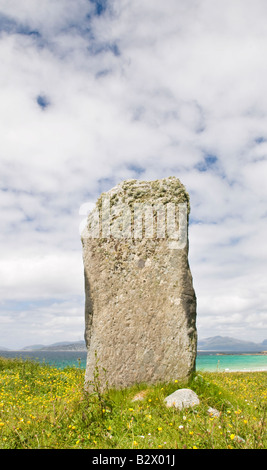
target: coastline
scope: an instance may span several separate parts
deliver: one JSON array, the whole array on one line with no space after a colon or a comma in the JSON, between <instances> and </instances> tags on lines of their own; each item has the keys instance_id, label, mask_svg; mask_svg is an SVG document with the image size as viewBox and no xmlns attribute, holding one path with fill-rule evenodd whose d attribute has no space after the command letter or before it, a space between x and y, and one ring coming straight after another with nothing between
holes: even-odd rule
<instances>
[{"instance_id":1,"label":"coastline","mask_svg":"<svg viewBox=\"0 0 267 470\"><path fill-rule=\"evenodd\" d=\"M246 373L251 372L267 372L267 354L258 354L246 352L239 353L233 352L229 352L225 353L217 350L218 351L198 351L196 363L196 371L198 372L202 371L219 372L242 372Z\"/></svg>"},{"instance_id":2,"label":"coastline","mask_svg":"<svg viewBox=\"0 0 267 470\"><path fill-rule=\"evenodd\" d=\"M213 370L203 369L203 372L207 372L230 373L252 373L263 372L267 372L267 366L266 368L260 369L231 369L227 368L223 369ZM201 369L198 369L197 372L201 372Z\"/></svg>"},{"instance_id":3,"label":"coastline","mask_svg":"<svg viewBox=\"0 0 267 470\"><path fill-rule=\"evenodd\" d=\"M215 350L198 350L197 353L200 354L210 354L218 356L237 355L256 355L262 356L267 355L267 351L255 352L248 352L230 351L225 351L219 352Z\"/></svg>"},{"instance_id":4,"label":"coastline","mask_svg":"<svg viewBox=\"0 0 267 470\"><path fill-rule=\"evenodd\" d=\"M267 354L261 354L245 352L241 353L222 352L217 350L218 351L198 351L196 362L196 373L207 372L237 372L242 373L267 372ZM58 368L71 367L79 367L85 370L87 358L87 350L64 351L54 350L38 350L24 351L18 350L16 351L0 351L0 357L9 358L16 358L37 360L38 362L47 364Z\"/></svg>"}]
</instances>

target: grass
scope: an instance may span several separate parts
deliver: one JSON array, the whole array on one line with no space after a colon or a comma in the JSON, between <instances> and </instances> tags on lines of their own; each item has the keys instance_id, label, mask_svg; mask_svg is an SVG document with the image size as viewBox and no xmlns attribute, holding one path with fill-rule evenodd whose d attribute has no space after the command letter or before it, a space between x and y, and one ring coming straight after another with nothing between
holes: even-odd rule
<instances>
[{"instance_id":1,"label":"grass","mask_svg":"<svg viewBox=\"0 0 267 470\"><path fill-rule=\"evenodd\" d=\"M266 448L265 428L267 372L235 373L224 372L212 373L203 372L195 374L190 383L186 385L175 382L150 386L143 384L120 390L109 390L102 395L95 386L96 393L85 393L83 388L84 382L84 370L78 367L60 369L28 360L0 358L0 449L19 449L50 449L90 448L97 449L196 449L262 449ZM165 406L164 398L178 388L190 388L196 392L200 399L200 405L180 411ZM220 413L220 417L215 417L208 412L209 407L216 408ZM142 400L132 401L138 393Z\"/></svg>"}]
</instances>

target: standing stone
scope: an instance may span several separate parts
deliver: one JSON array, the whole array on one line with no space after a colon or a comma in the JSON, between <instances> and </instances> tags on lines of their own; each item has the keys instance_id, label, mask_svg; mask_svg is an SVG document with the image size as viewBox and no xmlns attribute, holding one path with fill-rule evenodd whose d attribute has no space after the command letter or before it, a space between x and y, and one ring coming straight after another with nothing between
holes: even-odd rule
<instances>
[{"instance_id":1,"label":"standing stone","mask_svg":"<svg viewBox=\"0 0 267 470\"><path fill-rule=\"evenodd\" d=\"M188 239L187 234L189 210L189 196L181 182L175 176L160 180L150 181L127 180L100 196L93 211L88 216L87 225L82 233L83 255L85 278L85 338L88 352L85 380L87 389L93 380L97 366L102 388L107 380L110 387L126 387L140 382L153 383L188 379L195 367L197 337L196 330L196 300L188 260Z\"/></svg>"}]
</instances>

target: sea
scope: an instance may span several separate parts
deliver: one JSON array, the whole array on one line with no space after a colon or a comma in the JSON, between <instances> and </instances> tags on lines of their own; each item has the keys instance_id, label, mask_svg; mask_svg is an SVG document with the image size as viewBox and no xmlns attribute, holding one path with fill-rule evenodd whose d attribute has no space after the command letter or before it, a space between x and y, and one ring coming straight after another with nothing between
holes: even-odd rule
<instances>
[{"instance_id":1,"label":"sea","mask_svg":"<svg viewBox=\"0 0 267 470\"><path fill-rule=\"evenodd\" d=\"M220 372L227 371L267 371L267 355L251 353L222 353L214 351L210 352L198 352L196 360L196 372L207 371L216 371ZM39 351L0 351L0 356L8 358L15 358L30 359L53 366L57 368L74 367L85 369L87 352L85 351Z\"/></svg>"}]
</instances>

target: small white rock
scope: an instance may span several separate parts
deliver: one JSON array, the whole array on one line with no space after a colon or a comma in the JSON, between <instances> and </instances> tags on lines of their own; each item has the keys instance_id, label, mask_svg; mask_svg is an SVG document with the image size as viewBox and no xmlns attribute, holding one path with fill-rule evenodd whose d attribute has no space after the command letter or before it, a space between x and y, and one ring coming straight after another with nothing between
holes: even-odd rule
<instances>
[{"instance_id":1,"label":"small white rock","mask_svg":"<svg viewBox=\"0 0 267 470\"><path fill-rule=\"evenodd\" d=\"M197 405L200 403L199 399L196 393L194 392L190 389L179 389L167 397L164 400L167 406L169 407L173 406L181 410L181 409L186 408Z\"/></svg>"}]
</instances>

